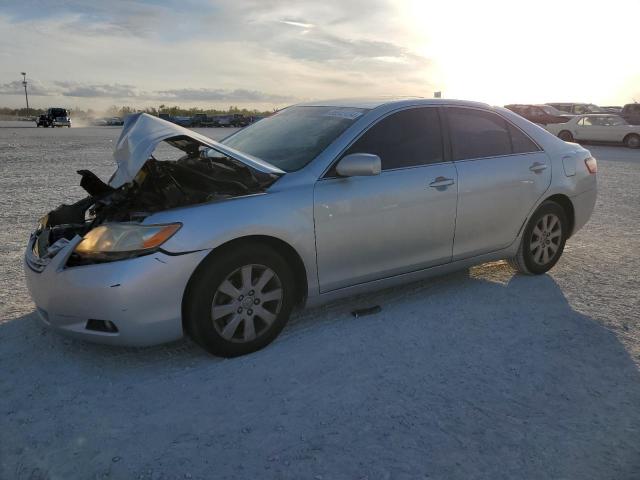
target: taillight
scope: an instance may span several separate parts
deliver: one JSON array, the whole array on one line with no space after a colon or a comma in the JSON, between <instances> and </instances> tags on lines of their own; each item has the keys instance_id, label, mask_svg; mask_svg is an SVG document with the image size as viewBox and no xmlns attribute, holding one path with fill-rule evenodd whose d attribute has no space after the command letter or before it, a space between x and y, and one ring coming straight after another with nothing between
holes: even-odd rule
<instances>
[{"instance_id":1,"label":"taillight","mask_svg":"<svg viewBox=\"0 0 640 480\"><path fill-rule=\"evenodd\" d=\"M597 172L597 162L595 158L591 157L588 158L584 160L586 167L590 174L596 174Z\"/></svg>"}]
</instances>

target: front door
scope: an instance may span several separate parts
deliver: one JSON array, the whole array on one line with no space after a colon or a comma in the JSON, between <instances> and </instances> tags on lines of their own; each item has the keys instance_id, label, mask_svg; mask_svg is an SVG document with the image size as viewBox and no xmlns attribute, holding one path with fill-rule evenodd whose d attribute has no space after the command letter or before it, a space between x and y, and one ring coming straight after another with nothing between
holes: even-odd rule
<instances>
[{"instance_id":1,"label":"front door","mask_svg":"<svg viewBox=\"0 0 640 480\"><path fill-rule=\"evenodd\" d=\"M360 137L342 156L352 153L369 153L378 155L382 162L382 172L378 176L339 178L333 169L316 184L314 192L314 209L318 271L321 293L445 263L451 260L457 196L457 174L452 163L444 161L439 113L437 107L422 107L403 110L383 118Z\"/></svg>"}]
</instances>

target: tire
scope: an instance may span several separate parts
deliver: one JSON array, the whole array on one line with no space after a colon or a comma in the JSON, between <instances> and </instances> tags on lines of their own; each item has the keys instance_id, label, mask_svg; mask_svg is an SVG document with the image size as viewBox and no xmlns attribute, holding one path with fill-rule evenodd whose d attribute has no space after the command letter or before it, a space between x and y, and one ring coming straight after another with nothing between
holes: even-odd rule
<instances>
[{"instance_id":1,"label":"tire","mask_svg":"<svg viewBox=\"0 0 640 480\"><path fill-rule=\"evenodd\" d=\"M566 142L573 142L574 140L574 138L571 132L566 130L561 130L563 131L559 132L558 137L562 140Z\"/></svg>"},{"instance_id":2,"label":"tire","mask_svg":"<svg viewBox=\"0 0 640 480\"><path fill-rule=\"evenodd\" d=\"M628 134L624 139L624 144L629 148L640 148L640 135L634 134Z\"/></svg>"},{"instance_id":3,"label":"tire","mask_svg":"<svg viewBox=\"0 0 640 480\"><path fill-rule=\"evenodd\" d=\"M234 357L257 351L272 342L286 325L295 302L295 283L292 271L285 259L273 249L261 244L247 242L215 253L203 261L194 274L186 291L183 306L186 330L193 340L212 354L225 357Z\"/></svg>"},{"instance_id":4,"label":"tire","mask_svg":"<svg viewBox=\"0 0 640 480\"><path fill-rule=\"evenodd\" d=\"M545 273L555 265L562 254L568 234L569 223L564 209L558 204L552 201L546 201L534 212L526 226L516 256L508 261L520 273L532 275L539 275Z\"/></svg>"}]
</instances>

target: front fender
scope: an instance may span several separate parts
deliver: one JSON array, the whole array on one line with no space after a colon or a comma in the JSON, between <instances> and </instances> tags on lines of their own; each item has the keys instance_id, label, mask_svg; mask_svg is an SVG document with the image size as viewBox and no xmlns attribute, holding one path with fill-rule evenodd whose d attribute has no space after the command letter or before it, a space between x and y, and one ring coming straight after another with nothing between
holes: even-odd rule
<instances>
[{"instance_id":1,"label":"front fender","mask_svg":"<svg viewBox=\"0 0 640 480\"><path fill-rule=\"evenodd\" d=\"M302 260L306 270L310 296L317 284L315 241L313 213L313 190L307 186L300 186L284 190L246 196L160 212L146 218L144 224L181 222L184 226L162 246L163 250L172 253L181 253L193 251L214 249L230 241L243 237L259 235L273 237L290 245L298 254Z\"/></svg>"}]
</instances>

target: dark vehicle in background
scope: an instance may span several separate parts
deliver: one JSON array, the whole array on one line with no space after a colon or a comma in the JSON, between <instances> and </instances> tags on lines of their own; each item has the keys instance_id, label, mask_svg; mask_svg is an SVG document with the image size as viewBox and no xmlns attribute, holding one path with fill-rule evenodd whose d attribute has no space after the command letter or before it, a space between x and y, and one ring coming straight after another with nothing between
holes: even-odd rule
<instances>
[{"instance_id":1,"label":"dark vehicle in background","mask_svg":"<svg viewBox=\"0 0 640 480\"><path fill-rule=\"evenodd\" d=\"M564 123L571 119L572 115L548 105L524 104L511 104L504 107L508 109L528 120L539 125L545 125L557 123Z\"/></svg>"},{"instance_id":2,"label":"dark vehicle in background","mask_svg":"<svg viewBox=\"0 0 640 480\"><path fill-rule=\"evenodd\" d=\"M230 122L232 127L241 128L245 127L251 123L250 118L243 116L245 115L239 114L234 114L231 118Z\"/></svg>"},{"instance_id":3,"label":"dark vehicle in background","mask_svg":"<svg viewBox=\"0 0 640 480\"><path fill-rule=\"evenodd\" d=\"M161 113L157 116L162 119L181 126L186 127L192 127L192 117L184 116L175 116L165 113Z\"/></svg>"},{"instance_id":4,"label":"dark vehicle in background","mask_svg":"<svg viewBox=\"0 0 640 480\"><path fill-rule=\"evenodd\" d=\"M65 108L49 108L45 114L39 116L36 121L36 126L45 128L52 127L62 126L71 127L71 121L69 113Z\"/></svg>"},{"instance_id":5,"label":"dark vehicle in background","mask_svg":"<svg viewBox=\"0 0 640 480\"><path fill-rule=\"evenodd\" d=\"M623 118L631 125L640 125L640 103L633 103L629 104L625 104L620 113Z\"/></svg>"},{"instance_id":6,"label":"dark vehicle in background","mask_svg":"<svg viewBox=\"0 0 640 480\"><path fill-rule=\"evenodd\" d=\"M174 116L164 113L162 113L157 116L162 119L184 127L191 128L216 127L227 127L242 128L256 121L253 117L248 117L242 114L230 114L208 115L204 113L199 113L192 116ZM259 119L264 117L254 117Z\"/></svg>"},{"instance_id":7,"label":"dark vehicle in background","mask_svg":"<svg viewBox=\"0 0 640 480\"><path fill-rule=\"evenodd\" d=\"M206 114L202 113L200 114L195 114L192 118L191 127L212 127L216 126L214 120Z\"/></svg>"},{"instance_id":8,"label":"dark vehicle in background","mask_svg":"<svg viewBox=\"0 0 640 480\"><path fill-rule=\"evenodd\" d=\"M192 117L188 116L174 116L171 121L176 124L185 127L192 127Z\"/></svg>"},{"instance_id":9,"label":"dark vehicle in background","mask_svg":"<svg viewBox=\"0 0 640 480\"><path fill-rule=\"evenodd\" d=\"M564 103L549 103L545 104L555 108L561 111L575 115L604 113L609 113L603 108L591 103Z\"/></svg>"}]
</instances>

